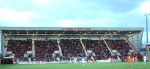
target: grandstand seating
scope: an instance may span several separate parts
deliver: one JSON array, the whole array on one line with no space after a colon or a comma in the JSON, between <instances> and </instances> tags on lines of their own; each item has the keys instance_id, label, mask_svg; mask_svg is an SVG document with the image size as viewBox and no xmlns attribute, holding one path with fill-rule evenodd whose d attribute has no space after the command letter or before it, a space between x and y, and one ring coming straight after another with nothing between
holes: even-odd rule
<instances>
[{"instance_id":1,"label":"grandstand seating","mask_svg":"<svg viewBox=\"0 0 150 69\"><path fill-rule=\"evenodd\" d=\"M53 53L55 52L53 51L59 50L57 40L36 40L34 41L35 51L35 58L34 56L35 61L46 61L53 60L52 52ZM72 57L85 57L85 52L83 48L80 40L78 39L60 39L60 40L59 44L62 51L62 56L63 54L62 58L65 60L69 60L71 56ZM111 54L104 41L104 40L98 40L86 39L82 39L83 45L84 45L86 50L92 50L95 54L95 58L98 60L104 59L108 59L111 55ZM24 57L24 54L28 51L32 51L32 41L31 39L23 40L16 40L10 39L9 41L8 39L7 50L7 51L11 51L15 54L15 58L17 58L23 61L27 61L27 58ZM117 50L121 55L126 56L127 56L127 54L131 48L128 43L124 40L105 40L108 45L112 50Z\"/></svg>"},{"instance_id":2,"label":"grandstand seating","mask_svg":"<svg viewBox=\"0 0 150 69\"><path fill-rule=\"evenodd\" d=\"M79 39L61 39L59 44L60 44L61 49L62 47L62 52L64 60L70 59L68 58L70 57L84 57L85 56L84 49L82 47L81 43Z\"/></svg>"},{"instance_id":3,"label":"grandstand seating","mask_svg":"<svg viewBox=\"0 0 150 69\"><path fill-rule=\"evenodd\" d=\"M16 58L22 61L27 61L28 60L25 56L24 58L24 54L28 51L32 51L32 40L31 39L23 40L14 40L10 39L9 41L8 39L7 50L8 51L12 51L13 53L14 55L15 53L15 58Z\"/></svg>"},{"instance_id":4,"label":"grandstand seating","mask_svg":"<svg viewBox=\"0 0 150 69\"><path fill-rule=\"evenodd\" d=\"M108 45L112 50L116 50L123 56L127 56L130 49L131 51L132 49L129 45L125 40L106 40L106 42Z\"/></svg>"},{"instance_id":5,"label":"grandstand seating","mask_svg":"<svg viewBox=\"0 0 150 69\"><path fill-rule=\"evenodd\" d=\"M35 61L47 61L52 60L52 56L53 58L52 53L54 53L54 51L59 50L58 47L58 45L57 40L35 40Z\"/></svg>"},{"instance_id":6,"label":"grandstand seating","mask_svg":"<svg viewBox=\"0 0 150 69\"><path fill-rule=\"evenodd\" d=\"M108 59L111 55L111 54L103 40L94 40L86 39L81 40L83 41L84 45L87 50L92 50L95 54L95 58L99 60L104 59Z\"/></svg>"}]
</instances>

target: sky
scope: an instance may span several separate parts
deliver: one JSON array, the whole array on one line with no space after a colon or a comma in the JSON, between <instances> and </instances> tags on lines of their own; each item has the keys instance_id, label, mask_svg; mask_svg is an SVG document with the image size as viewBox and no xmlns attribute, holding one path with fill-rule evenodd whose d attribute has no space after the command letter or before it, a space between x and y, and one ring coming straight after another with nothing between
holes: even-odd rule
<instances>
[{"instance_id":1,"label":"sky","mask_svg":"<svg viewBox=\"0 0 150 69\"><path fill-rule=\"evenodd\" d=\"M150 0L0 0L0 26L13 27L141 27L145 28L145 18L144 14L145 10L148 10L150 13ZM144 30L143 41L143 43L146 43L146 39L145 32ZM149 28L150 26L150 14L148 19L149 21ZM149 40L150 38L150 33L149 34ZM149 30L150 31L150 27Z\"/></svg>"}]
</instances>

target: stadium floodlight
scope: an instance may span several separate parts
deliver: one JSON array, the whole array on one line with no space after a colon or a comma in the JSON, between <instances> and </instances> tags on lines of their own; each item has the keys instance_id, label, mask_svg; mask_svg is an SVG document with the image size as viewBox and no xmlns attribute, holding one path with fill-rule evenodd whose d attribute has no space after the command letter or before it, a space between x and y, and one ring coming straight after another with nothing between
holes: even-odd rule
<instances>
[{"instance_id":1,"label":"stadium floodlight","mask_svg":"<svg viewBox=\"0 0 150 69\"><path fill-rule=\"evenodd\" d=\"M150 14L145 14L146 20L146 32L147 44L149 42L148 39L148 15L150 15Z\"/></svg>"},{"instance_id":2,"label":"stadium floodlight","mask_svg":"<svg viewBox=\"0 0 150 69\"><path fill-rule=\"evenodd\" d=\"M148 39L148 15L150 15L150 6L149 8L150 4L150 0L149 2L146 2L141 5L141 9L140 7L142 14L143 12L146 18L146 34L147 44L149 42Z\"/></svg>"}]
</instances>

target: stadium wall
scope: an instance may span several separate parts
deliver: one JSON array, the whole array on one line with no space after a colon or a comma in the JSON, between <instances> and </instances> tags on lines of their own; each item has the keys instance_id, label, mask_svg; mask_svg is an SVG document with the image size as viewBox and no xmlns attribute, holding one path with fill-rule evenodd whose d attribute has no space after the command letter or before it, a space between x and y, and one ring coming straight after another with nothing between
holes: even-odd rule
<instances>
[{"instance_id":1,"label":"stadium wall","mask_svg":"<svg viewBox=\"0 0 150 69\"><path fill-rule=\"evenodd\" d=\"M129 41L134 47L137 51L141 51L140 50L142 46L142 38L143 32L136 34L131 37L128 38Z\"/></svg>"}]
</instances>

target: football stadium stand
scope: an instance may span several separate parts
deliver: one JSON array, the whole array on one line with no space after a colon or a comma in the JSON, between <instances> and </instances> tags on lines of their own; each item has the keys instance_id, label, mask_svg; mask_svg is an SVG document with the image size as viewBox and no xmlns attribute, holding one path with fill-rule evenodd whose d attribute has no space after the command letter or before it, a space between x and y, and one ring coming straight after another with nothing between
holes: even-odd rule
<instances>
[{"instance_id":1,"label":"football stadium stand","mask_svg":"<svg viewBox=\"0 0 150 69\"><path fill-rule=\"evenodd\" d=\"M29 62L27 61L43 62L62 61L66 61L70 62L75 59L80 60L84 57L87 61L91 59L89 57L93 56L97 60L106 60L110 58L111 57L118 56L122 59L126 60L125 57L130 54L131 55L135 53L139 53L141 45L142 40L143 28L101 28L95 27L93 28L87 27L41 27L0 27L0 35L1 43L0 41L1 52L0 54L2 54L4 59L12 58L14 62ZM133 55L133 57L139 55L135 54L137 55ZM112 58L115 59L117 58Z\"/></svg>"}]
</instances>

